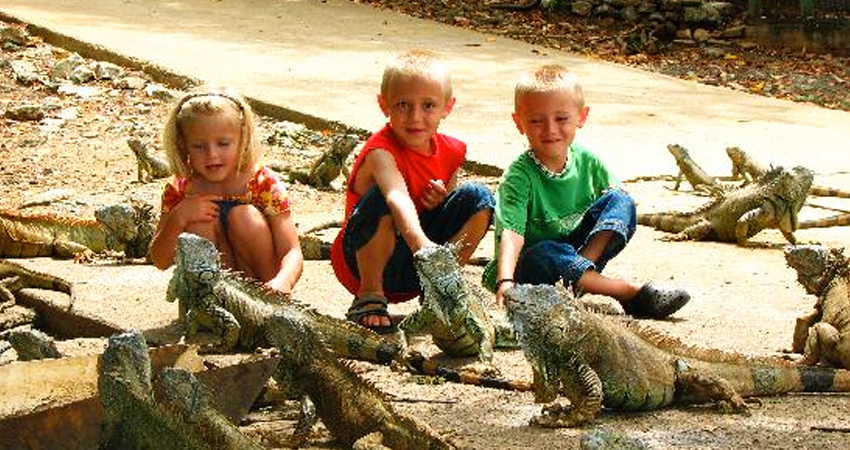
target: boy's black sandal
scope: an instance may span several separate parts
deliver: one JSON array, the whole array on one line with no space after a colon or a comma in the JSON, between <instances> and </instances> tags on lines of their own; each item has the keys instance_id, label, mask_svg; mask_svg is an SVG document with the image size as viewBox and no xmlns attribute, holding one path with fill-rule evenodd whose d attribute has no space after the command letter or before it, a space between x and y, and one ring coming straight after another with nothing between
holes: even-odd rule
<instances>
[{"instance_id":1,"label":"boy's black sandal","mask_svg":"<svg viewBox=\"0 0 850 450\"><path fill-rule=\"evenodd\" d=\"M639 291L635 297L623 303L623 308L626 313L638 318L649 318L658 319L665 318L682 308L690 299L690 295L682 288L673 289L661 287L652 282L647 282Z\"/></svg>"},{"instance_id":2,"label":"boy's black sandal","mask_svg":"<svg viewBox=\"0 0 850 450\"><path fill-rule=\"evenodd\" d=\"M383 296L376 294L367 294L362 297L355 297L351 305L346 314L347 320L371 330L378 334L389 334L397 331L397 326L391 322L386 326L368 326L361 323L361 319L364 317L374 316L390 318L390 316L387 308L388 304L388 300Z\"/></svg>"}]
</instances>

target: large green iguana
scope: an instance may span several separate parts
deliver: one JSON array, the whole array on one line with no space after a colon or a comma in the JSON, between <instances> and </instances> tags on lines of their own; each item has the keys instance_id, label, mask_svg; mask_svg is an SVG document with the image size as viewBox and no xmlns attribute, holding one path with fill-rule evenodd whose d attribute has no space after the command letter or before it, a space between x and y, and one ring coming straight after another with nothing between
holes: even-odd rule
<instances>
[{"instance_id":1,"label":"large green iguana","mask_svg":"<svg viewBox=\"0 0 850 450\"><path fill-rule=\"evenodd\" d=\"M267 347L266 326L269 318L275 311L284 310L301 317L303 321L310 323L337 354L343 357L387 364L394 362L402 362L406 351L405 340L397 336L382 337L367 329L342 319L321 314L300 304L284 295L266 288L259 283L222 268L220 254L211 241L189 233L182 233L178 238L178 244L175 256L175 268L167 290L167 300L172 301L179 299L180 316L184 321L187 336L194 334L199 325L214 331L222 339L221 348L228 351L236 346L251 351L259 347Z\"/></svg>"},{"instance_id":2,"label":"large green iguana","mask_svg":"<svg viewBox=\"0 0 850 450\"><path fill-rule=\"evenodd\" d=\"M677 144L669 144L667 148L674 158L679 170L673 190L678 190L682 181L683 176L688 181L693 190L705 192L711 194L716 194L720 193L726 189L716 178L708 175L691 157L687 149Z\"/></svg>"},{"instance_id":3,"label":"large green iguana","mask_svg":"<svg viewBox=\"0 0 850 450\"><path fill-rule=\"evenodd\" d=\"M326 347L319 330L301 314L293 314L293 310L278 310L268 323L268 337L280 351L282 359L278 369L287 373L278 374L278 378L289 380L295 391L306 395L310 399L302 399L302 416L296 427L292 445L297 447L305 443L316 420L316 412L325 426L338 441L350 448L389 448L399 450L424 450L451 449L455 447L427 426L414 418L400 414L395 410L382 392L355 374L348 365L340 361Z\"/></svg>"},{"instance_id":4,"label":"large green iguana","mask_svg":"<svg viewBox=\"0 0 850 450\"><path fill-rule=\"evenodd\" d=\"M471 356L477 354L481 362L488 363L492 361L496 331L480 300L469 291L463 279L455 250L447 246L432 245L421 248L414 255L414 263L417 269L423 291L420 308L399 323L399 328L405 332L416 333L423 331L429 331L436 345L448 355L459 356Z\"/></svg>"},{"instance_id":5,"label":"large green iguana","mask_svg":"<svg viewBox=\"0 0 850 450\"><path fill-rule=\"evenodd\" d=\"M150 151L149 145L149 141L143 140L137 137L132 137L127 139L127 144L133 152L137 161L137 178L139 182L148 182L157 179L169 177L173 173L168 162L164 159L157 156Z\"/></svg>"},{"instance_id":6,"label":"large green iguana","mask_svg":"<svg viewBox=\"0 0 850 450\"><path fill-rule=\"evenodd\" d=\"M569 399L570 405L553 404L544 408L543 414L532 419L534 424L547 427L565 427L578 425L593 420L603 407L615 410L638 411L658 409L673 404L683 405L716 402L723 408L741 411L746 410L743 398L797 392L850 391L850 371L820 367L798 366L778 358L760 358L690 347L674 339L641 327L635 322L620 322L587 312L569 295L562 296L552 285L517 285L505 293L508 313L518 333L525 356L532 366L534 395L537 402L553 402L560 393Z\"/></svg>"},{"instance_id":7,"label":"large green iguana","mask_svg":"<svg viewBox=\"0 0 850 450\"><path fill-rule=\"evenodd\" d=\"M797 319L794 334L792 349L795 353L804 353L802 363L812 365L823 361L838 367L850 368L850 265L841 248L830 249L820 246L789 246L784 253L787 264L797 272L797 280L805 289L807 293L818 296L812 313Z\"/></svg>"},{"instance_id":8,"label":"large green iguana","mask_svg":"<svg viewBox=\"0 0 850 450\"><path fill-rule=\"evenodd\" d=\"M95 220L78 218L72 216L52 214L36 215L22 215L13 211L0 211L0 257L33 257L50 256L58 258L70 258L91 252L98 253L109 251L123 251L127 257L137 258L146 256L155 228L150 205L136 206L117 204L100 207L95 213Z\"/></svg>"},{"instance_id":9,"label":"large green iguana","mask_svg":"<svg viewBox=\"0 0 850 450\"><path fill-rule=\"evenodd\" d=\"M796 239L793 234L798 225L798 214L804 203L814 175L810 170L800 166L787 170L780 166L773 168L755 182L734 191L721 193L712 200L692 212L667 212L644 214L638 214L637 223L663 231L677 233L668 240L710 240L726 242L736 242L742 245L751 237L766 228L778 228L789 243L795 243Z\"/></svg>"},{"instance_id":10,"label":"large green iguana","mask_svg":"<svg viewBox=\"0 0 850 450\"><path fill-rule=\"evenodd\" d=\"M151 365L146 342L141 333L136 330L111 336L98 364L98 388L99 398L103 408L103 419L101 431L101 449L143 449L166 448L195 449L211 449L196 436L188 432L183 422L177 414L157 403L154 398L151 380Z\"/></svg>"}]
</instances>

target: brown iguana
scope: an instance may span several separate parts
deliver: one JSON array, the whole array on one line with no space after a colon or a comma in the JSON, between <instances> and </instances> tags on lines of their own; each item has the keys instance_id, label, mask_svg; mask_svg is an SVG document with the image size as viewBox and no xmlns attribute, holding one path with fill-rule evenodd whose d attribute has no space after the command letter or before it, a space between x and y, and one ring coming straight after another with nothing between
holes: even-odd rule
<instances>
[{"instance_id":1,"label":"brown iguana","mask_svg":"<svg viewBox=\"0 0 850 450\"><path fill-rule=\"evenodd\" d=\"M733 168L732 173L732 178L743 178L745 183L749 183L765 174L770 169L758 162L743 150L738 147L727 147L726 152L732 163ZM829 197L850 198L850 191L822 186L812 185L808 194Z\"/></svg>"},{"instance_id":2,"label":"brown iguana","mask_svg":"<svg viewBox=\"0 0 850 450\"><path fill-rule=\"evenodd\" d=\"M637 322L620 322L587 312L570 294L561 295L555 287L547 285L516 285L505 293L508 314L516 329L526 358L532 365L535 402L553 402L560 393L569 399L570 406L555 404L545 407L542 414L532 419L533 424L548 427L564 427L577 425L593 420L603 407L618 410L635 411L652 410L675 404L694 404L716 402L723 408L741 411L746 410L743 398L797 392L850 391L850 371L821 367L798 366L778 358L754 357L686 346L679 341L639 326Z\"/></svg>"},{"instance_id":3,"label":"brown iguana","mask_svg":"<svg viewBox=\"0 0 850 450\"><path fill-rule=\"evenodd\" d=\"M31 288L49 290L53 290L65 293L70 296L69 311L73 305L74 297L73 287L72 283L59 277L52 275L32 270L11 261L0 259L0 312L15 302L14 294L20 290L26 288Z\"/></svg>"},{"instance_id":4,"label":"brown iguana","mask_svg":"<svg viewBox=\"0 0 850 450\"><path fill-rule=\"evenodd\" d=\"M62 356L57 347L53 338L43 332L28 325L24 325L0 332L0 339L8 341L15 350L19 361L25 361L38 360L48 358L61 358Z\"/></svg>"},{"instance_id":5,"label":"brown iguana","mask_svg":"<svg viewBox=\"0 0 850 450\"><path fill-rule=\"evenodd\" d=\"M165 178L173 174L168 162L164 159L157 156L150 151L149 145L149 141L143 140L137 137L132 137L127 140L128 145L135 155L137 162L137 178L139 182L148 182L156 179Z\"/></svg>"},{"instance_id":6,"label":"brown iguana","mask_svg":"<svg viewBox=\"0 0 850 450\"><path fill-rule=\"evenodd\" d=\"M725 190L724 186L714 177L708 175L691 157L687 149L677 144L669 144L667 148L674 158L679 170L677 175L676 182L673 189L678 191L683 177L689 182L693 190L698 191L702 191L711 194L718 194Z\"/></svg>"},{"instance_id":7,"label":"brown iguana","mask_svg":"<svg viewBox=\"0 0 850 450\"><path fill-rule=\"evenodd\" d=\"M159 403L154 399L151 377L151 364L146 341L139 331L131 331L111 336L98 365L98 389L100 401L103 407L103 418L100 449L173 449L196 450L238 449L242 448L257 449L262 448L251 444L247 438L239 438L237 429L226 422L216 421L213 429L202 429L211 423L208 416L210 412L200 392L188 390L188 394L197 396L179 401L174 397L181 392L182 385L166 376L164 385L171 395L174 404ZM223 431L228 425L232 430Z\"/></svg>"},{"instance_id":8,"label":"brown iguana","mask_svg":"<svg viewBox=\"0 0 850 450\"><path fill-rule=\"evenodd\" d=\"M348 447L359 448L389 448L399 450L409 450L452 449L456 447L415 418L400 414L395 410L382 392L355 374L353 370L328 350L319 330L301 314L292 314L293 310L277 310L268 323L268 337L279 350L282 358L278 370L286 372L277 378L288 380L295 391L305 394L309 399L303 399L302 414L293 437L293 446L297 447L305 443L316 420L316 412L326 427L337 440Z\"/></svg>"},{"instance_id":9,"label":"brown iguana","mask_svg":"<svg viewBox=\"0 0 850 450\"><path fill-rule=\"evenodd\" d=\"M814 175L810 170L800 166L787 170L780 166L771 169L755 182L736 190L719 194L714 199L692 212L668 212L645 214L638 214L637 223L675 234L668 240L710 240L726 242L736 242L742 245L751 237L766 228L778 228L789 243L795 243L796 239L793 234L798 225L798 214L804 203Z\"/></svg>"},{"instance_id":10,"label":"brown iguana","mask_svg":"<svg viewBox=\"0 0 850 450\"><path fill-rule=\"evenodd\" d=\"M321 189L327 189L331 188L331 182L342 174L348 179L349 171L346 164L348 157L354 149L359 144L359 137L355 134L339 134L332 139L330 148L321 154L312 164L309 169L299 170L285 170L288 174L290 181L295 181Z\"/></svg>"},{"instance_id":11,"label":"brown iguana","mask_svg":"<svg viewBox=\"0 0 850 450\"><path fill-rule=\"evenodd\" d=\"M67 215L48 214L32 215L22 215L13 211L0 211L0 256L9 258L50 256L58 258L70 258L91 252L98 253L109 251L123 251L127 257L136 258L145 257L155 229L150 205L132 206L121 204L102 206L96 210L94 220Z\"/></svg>"},{"instance_id":12,"label":"brown iguana","mask_svg":"<svg viewBox=\"0 0 850 450\"><path fill-rule=\"evenodd\" d=\"M814 245L790 246L786 248L784 254L787 264L797 272L797 280L805 289L807 293L818 296L812 314L797 318L792 347L793 352L804 354L802 363L812 365L823 361L832 365L850 369L850 263L841 248L830 248Z\"/></svg>"},{"instance_id":13,"label":"brown iguana","mask_svg":"<svg viewBox=\"0 0 850 450\"><path fill-rule=\"evenodd\" d=\"M311 324L336 353L343 357L387 364L403 361L406 351L404 340L397 336L380 336L370 330L342 319L321 314L281 294L266 288L259 283L222 268L220 254L211 241L189 233L183 233L179 236L173 274L168 287L166 300L172 301L179 299L179 310L188 336L193 335L199 326L212 330L222 339L221 348L227 351L235 347L251 351L259 347L268 347L266 325L269 318L275 311L285 310Z\"/></svg>"},{"instance_id":14,"label":"brown iguana","mask_svg":"<svg viewBox=\"0 0 850 450\"><path fill-rule=\"evenodd\" d=\"M448 355L457 356L467 356L478 355L481 362L488 363L492 361L496 333L495 328L480 299L471 293L462 277L455 249L445 245L432 245L421 248L414 255L414 261L419 277L423 293L420 298L420 308L408 316L399 323L399 328L408 334L426 331L432 335L435 344Z\"/></svg>"},{"instance_id":15,"label":"brown iguana","mask_svg":"<svg viewBox=\"0 0 850 450\"><path fill-rule=\"evenodd\" d=\"M799 222L798 229L823 228L837 226L846 226L850 225L850 213L841 213L817 219L812 219Z\"/></svg>"}]
</instances>

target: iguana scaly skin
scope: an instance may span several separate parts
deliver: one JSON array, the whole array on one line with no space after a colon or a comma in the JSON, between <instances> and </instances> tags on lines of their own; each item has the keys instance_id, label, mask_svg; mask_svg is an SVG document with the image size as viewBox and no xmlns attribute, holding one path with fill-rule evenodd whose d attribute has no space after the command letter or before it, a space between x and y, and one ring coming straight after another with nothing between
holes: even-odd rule
<instances>
[{"instance_id":1,"label":"iguana scaly skin","mask_svg":"<svg viewBox=\"0 0 850 450\"><path fill-rule=\"evenodd\" d=\"M423 292L420 308L399 323L399 328L406 332L415 333L423 331L429 331L436 345L447 354L455 356L467 356L478 355L481 362L488 363L492 361L495 338L495 329L480 300L470 293L461 275L461 271L455 250L447 246L433 245L421 248L414 255L414 263L418 272Z\"/></svg>"},{"instance_id":2,"label":"iguana scaly skin","mask_svg":"<svg viewBox=\"0 0 850 450\"><path fill-rule=\"evenodd\" d=\"M667 149L672 154L679 169L673 190L678 190L683 177L690 183L692 189L709 193L719 193L725 189L715 178L708 175L691 157L687 149L677 144L668 144Z\"/></svg>"},{"instance_id":3,"label":"iguana scaly skin","mask_svg":"<svg viewBox=\"0 0 850 450\"><path fill-rule=\"evenodd\" d=\"M454 449L454 446L424 424L413 418L396 412L382 392L355 374L348 365L340 361L326 347L318 330L302 316L281 309L275 313L269 323L268 330L269 338L280 351L282 360L278 370L289 372L278 377L291 381L295 390L307 395L323 423L335 438L348 447L360 449L375 448L388 448L399 450ZM315 419L312 407L303 407L304 414L296 427L296 433L293 437L293 446L298 447L306 442Z\"/></svg>"},{"instance_id":4,"label":"iguana scaly skin","mask_svg":"<svg viewBox=\"0 0 850 450\"><path fill-rule=\"evenodd\" d=\"M132 137L127 140L127 144L133 152L137 161L137 178L139 182L148 182L157 179L169 177L172 173L171 169L167 161L153 154L150 150L149 142L136 137Z\"/></svg>"},{"instance_id":5,"label":"iguana scaly skin","mask_svg":"<svg viewBox=\"0 0 850 450\"><path fill-rule=\"evenodd\" d=\"M95 213L96 220L78 218L73 216L51 214L37 215L24 215L11 211L0 211L0 257L44 257L71 258L88 252L123 251L127 257L145 257L155 229L149 208L124 205L109 205L98 209Z\"/></svg>"},{"instance_id":6,"label":"iguana scaly skin","mask_svg":"<svg viewBox=\"0 0 850 450\"><path fill-rule=\"evenodd\" d=\"M803 391L850 391L850 371L819 367L797 366L777 358L758 358L688 347L676 340L638 326L636 321L623 323L587 312L569 295L563 296L551 285L520 285L510 288L505 294L508 313L518 333L525 356L532 366L534 395L537 402L552 402L560 393L569 399L570 406L554 405L544 408L544 414L533 418L533 424L550 427L574 426L593 420L603 406L616 410L636 411L657 409L673 404L691 404L718 402L720 406L737 410L745 409L743 397L764 396Z\"/></svg>"},{"instance_id":7,"label":"iguana scaly skin","mask_svg":"<svg viewBox=\"0 0 850 450\"><path fill-rule=\"evenodd\" d=\"M402 361L406 351L403 339L392 336L383 337L365 328L341 319L321 314L259 284L222 268L220 254L211 241L189 233L182 233L178 238L178 246L175 258L175 268L167 290L167 301L179 300L180 317L184 319L187 334L192 335L200 325L213 331L222 338L221 349L228 350L237 347L251 351L259 347L268 347L266 328L268 320L275 311L284 310L293 315L300 316L305 323L310 323L337 354L343 357L387 364Z\"/></svg>"},{"instance_id":8,"label":"iguana scaly skin","mask_svg":"<svg viewBox=\"0 0 850 450\"><path fill-rule=\"evenodd\" d=\"M321 189L326 189L331 188L331 182L342 174L348 179L349 172L346 164L348 157L354 149L359 144L359 137L354 134L339 134L332 140L330 148L320 155L307 170L288 170L290 181L295 181Z\"/></svg>"},{"instance_id":9,"label":"iguana scaly skin","mask_svg":"<svg viewBox=\"0 0 850 450\"><path fill-rule=\"evenodd\" d=\"M818 296L812 314L798 318L796 323L792 348L794 352L804 354L803 363L811 365L823 361L837 367L850 368L850 265L843 253L843 249L835 248L831 249L816 245L806 246L789 246L784 253L787 264L797 272L797 280L805 289L807 293Z\"/></svg>"},{"instance_id":10,"label":"iguana scaly skin","mask_svg":"<svg viewBox=\"0 0 850 450\"><path fill-rule=\"evenodd\" d=\"M185 423L199 439L212 448L224 450L259 450L263 448L243 434L227 417L213 407L211 398L203 384L189 372L183 369L173 368L164 368L159 375L159 380L164 394L165 401Z\"/></svg>"},{"instance_id":11,"label":"iguana scaly skin","mask_svg":"<svg viewBox=\"0 0 850 450\"><path fill-rule=\"evenodd\" d=\"M72 283L59 277L52 275L32 270L11 261L0 259L0 311L15 303L14 294L24 288L30 288L59 291L68 294L70 297L69 310L73 305L74 295Z\"/></svg>"},{"instance_id":12,"label":"iguana scaly skin","mask_svg":"<svg viewBox=\"0 0 850 450\"><path fill-rule=\"evenodd\" d=\"M30 326L23 326L0 332L0 339L8 341L15 350L20 361L38 360L48 358L61 358L62 356L55 344L54 340L47 334Z\"/></svg>"},{"instance_id":13,"label":"iguana scaly skin","mask_svg":"<svg viewBox=\"0 0 850 450\"><path fill-rule=\"evenodd\" d=\"M770 168L758 162L743 150L738 147L727 147L726 152L732 163L733 168L732 173L733 178L742 177L746 184L766 174ZM822 186L814 185L810 187L809 193L813 195L829 197L850 198L850 191Z\"/></svg>"},{"instance_id":14,"label":"iguana scaly skin","mask_svg":"<svg viewBox=\"0 0 850 450\"><path fill-rule=\"evenodd\" d=\"M100 449L158 449L213 450L216 446L208 445L192 432L192 428L172 409L157 403L154 398L151 380L151 366L146 341L140 332L132 331L111 336L98 366L98 386L99 398L103 408L103 418Z\"/></svg>"},{"instance_id":15,"label":"iguana scaly skin","mask_svg":"<svg viewBox=\"0 0 850 450\"><path fill-rule=\"evenodd\" d=\"M798 225L798 214L804 203L814 175L809 169L799 166L789 170L779 167L773 168L755 182L736 190L720 194L711 201L692 212L669 212L646 214L638 214L637 222L642 225L650 226L662 231L677 233L669 240L710 240L743 244L751 237L766 228L778 228L789 243L795 243L796 239L793 234Z\"/></svg>"}]
</instances>

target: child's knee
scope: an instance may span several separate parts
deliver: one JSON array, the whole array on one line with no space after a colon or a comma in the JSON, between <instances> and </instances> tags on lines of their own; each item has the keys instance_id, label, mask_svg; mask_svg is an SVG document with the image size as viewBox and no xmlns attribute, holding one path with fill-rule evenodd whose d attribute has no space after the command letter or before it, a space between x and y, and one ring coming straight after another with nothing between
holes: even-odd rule
<instances>
[{"instance_id":1,"label":"child's knee","mask_svg":"<svg viewBox=\"0 0 850 450\"><path fill-rule=\"evenodd\" d=\"M262 212L252 205L241 205L231 208L226 219L227 225L227 233L228 237L231 241L246 238L252 239L267 234L270 236L270 230L268 222Z\"/></svg>"}]
</instances>

